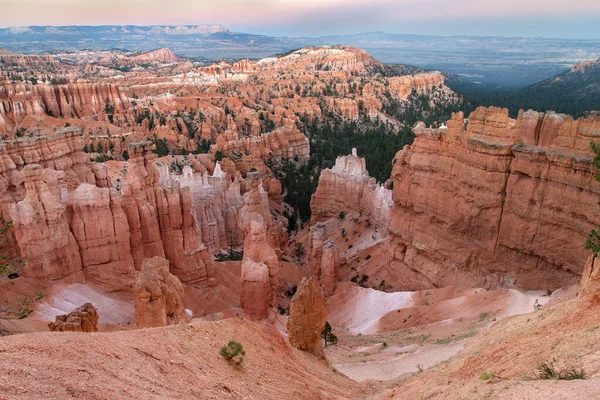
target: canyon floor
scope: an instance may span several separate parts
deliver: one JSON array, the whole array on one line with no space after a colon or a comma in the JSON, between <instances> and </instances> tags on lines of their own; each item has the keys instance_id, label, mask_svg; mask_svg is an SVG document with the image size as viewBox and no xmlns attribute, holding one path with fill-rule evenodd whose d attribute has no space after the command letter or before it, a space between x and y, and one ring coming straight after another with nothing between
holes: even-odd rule
<instances>
[{"instance_id":1,"label":"canyon floor","mask_svg":"<svg viewBox=\"0 0 600 400\"><path fill-rule=\"evenodd\" d=\"M600 340L600 305L597 300L576 298L577 287L562 288L549 295L511 290L456 289L448 288L420 292L386 293L342 282L327 304L327 314L339 343L325 347L329 364L290 346L284 334L285 318L274 314L262 322L253 322L235 316L217 321L195 320L190 324L156 328L93 333L55 332L37 332L4 337L0 342L0 398L21 399L56 397L97 399L124 398L280 399L285 398L320 399L585 399L600 396L600 358L597 351ZM583 368L588 376L584 381L545 381L534 378L540 362L553 360L558 368ZM219 350L229 339L243 342L246 354L242 367L231 365L219 355ZM533 305L536 299L544 306L535 312ZM481 380L483 373L494 374L493 379ZM406 328L395 329L397 323L406 324ZM212 315L208 318L221 318L229 315Z\"/></svg>"}]
</instances>

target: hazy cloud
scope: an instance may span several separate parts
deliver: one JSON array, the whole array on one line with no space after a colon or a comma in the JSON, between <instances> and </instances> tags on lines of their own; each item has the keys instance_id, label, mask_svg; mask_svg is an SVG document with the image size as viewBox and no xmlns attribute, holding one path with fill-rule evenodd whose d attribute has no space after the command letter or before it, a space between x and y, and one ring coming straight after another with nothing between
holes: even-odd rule
<instances>
[{"instance_id":1,"label":"hazy cloud","mask_svg":"<svg viewBox=\"0 0 600 400\"><path fill-rule=\"evenodd\" d=\"M0 0L0 26L133 24L144 25L167 24L220 24L233 30L280 35L303 35L312 36L379 30L402 33L552 36L588 37L600 38L600 27L597 21L600 16L600 0L528 0L482 1L478 0L235 0Z\"/></svg>"}]
</instances>

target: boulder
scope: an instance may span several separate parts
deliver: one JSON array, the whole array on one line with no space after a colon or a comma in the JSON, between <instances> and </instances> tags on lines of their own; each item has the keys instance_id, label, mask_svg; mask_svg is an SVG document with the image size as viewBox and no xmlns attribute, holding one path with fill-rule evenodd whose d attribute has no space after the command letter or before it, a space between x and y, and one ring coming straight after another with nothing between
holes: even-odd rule
<instances>
[{"instance_id":1,"label":"boulder","mask_svg":"<svg viewBox=\"0 0 600 400\"><path fill-rule=\"evenodd\" d=\"M86 303L79 307L69 314L56 316L55 321L48 324L50 331L61 331L84 332L98 332L98 322L99 318L96 308L90 303Z\"/></svg>"},{"instance_id":2,"label":"boulder","mask_svg":"<svg viewBox=\"0 0 600 400\"><path fill-rule=\"evenodd\" d=\"M183 305L184 293L183 285L178 278L169 272L169 262L161 257L145 259L133 285L135 320L138 328L157 327L190 322L191 320Z\"/></svg>"}]
</instances>

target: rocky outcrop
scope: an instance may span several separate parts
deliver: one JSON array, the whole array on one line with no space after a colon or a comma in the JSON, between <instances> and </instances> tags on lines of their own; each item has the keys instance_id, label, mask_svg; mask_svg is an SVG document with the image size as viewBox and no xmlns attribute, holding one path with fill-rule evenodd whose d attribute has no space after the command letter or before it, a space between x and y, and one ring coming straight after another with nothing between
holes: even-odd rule
<instances>
[{"instance_id":1,"label":"rocky outcrop","mask_svg":"<svg viewBox=\"0 0 600 400\"><path fill-rule=\"evenodd\" d=\"M129 57L126 61L136 64L150 62L171 63L175 63L183 61L171 51L168 47L159 49L143 53L135 56Z\"/></svg>"},{"instance_id":2,"label":"rocky outcrop","mask_svg":"<svg viewBox=\"0 0 600 400\"><path fill-rule=\"evenodd\" d=\"M130 290L135 275L135 270L130 245L130 234L127 219L121 205L122 197L113 189L101 188L88 184L81 184L69 197L69 203L71 214L69 222L71 230L79 248L83 269L86 279L101 286L106 291Z\"/></svg>"},{"instance_id":3,"label":"rocky outcrop","mask_svg":"<svg viewBox=\"0 0 600 400\"><path fill-rule=\"evenodd\" d=\"M245 316L253 320L260 320L266 318L268 314L269 307L271 303L272 293L270 282L269 269L264 262L257 262L250 258L245 258L242 263L240 305L243 308Z\"/></svg>"},{"instance_id":4,"label":"rocky outcrop","mask_svg":"<svg viewBox=\"0 0 600 400\"><path fill-rule=\"evenodd\" d=\"M356 149L352 150L352 155L337 158L333 168L323 170L320 175L318 187L311 199L312 222L321 221L338 216L341 211L347 212L355 211L368 216L372 224L386 231L389 225L392 206L392 192L376 182L374 178L370 178L366 169L365 160L357 156Z\"/></svg>"},{"instance_id":5,"label":"rocky outcrop","mask_svg":"<svg viewBox=\"0 0 600 400\"><path fill-rule=\"evenodd\" d=\"M0 127L0 133L11 131L28 116L36 115L41 116L50 115L56 117L91 117L98 114L102 114L107 106L114 107L114 112L122 112L129 107L129 100L121 91L119 87L113 84L99 83L71 83L66 85L26 84L10 84L0 85L0 116L3 123Z\"/></svg>"},{"instance_id":6,"label":"rocky outcrop","mask_svg":"<svg viewBox=\"0 0 600 400\"><path fill-rule=\"evenodd\" d=\"M413 90L420 92L427 90L431 90L434 86L436 88L443 87L445 80L444 76L440 73L435 72L433 73L425 73L413 75L394 77L389 78L389 84L387 88L391 95L395 98L406 99Z\"/></svg>"},{"instance_id":7,"label":"rocky outcrop","mask_svg":"<svg viewBox=\"0 0 600 400\"><path fill-rule=\"evenodd\" d=\"M253 173L250 176L252 188L245 196L245 204L240 213L240 230L245 231L244 252L242 264L242 293L249 294L257 289L253 288L260 286L261 297L250 301L246 295L242 295L242 307L249 307L250 312L260 316L265 313L255 313L253 309L263 310L264 303L272 307L277 307L277 294L280 289L281 281L281 266L271 236L277 236L278 227L272 219L268 205L268 196L263 190L257 175ZM264 265L268 273L269 291L265 292L264 281ZM244 278L247 274L248 279Z\"/></svg>"},{"instance_id":8,"label":"rocky outcrop","mask_svg":"<svg viewBox=\"0 0 600 400\"><path fill-rule=\"evenodd\" d=\"M30 69L38 69L45 70L56 66L57 62L51 55L28 55L16 53L0 48L0 64L2 64L4 68L9 67L18 67Z\"/></svg>"},{"instance_id":9,"label":"rocky outcrop","mask_svg":"<svg viewBox=\"0 0 600 400\"><path fill-rule=\"evenodd\" d=\"M321 260L321 269L320 282L326 297L333 295L337 286L337 283L340 279L340 274L339 270L340 266L340 259L339 250L332 241L327 240L324 244L323 253Z\"/></svg>"},{"instance_id":10,"label":"rocky outcrop","mask_svg":"<svg viewBox=\"0 0 600 400\"><path fill-rule=\"evenodd\" d=\"M159 167L160 175L159 185L181 193L184 207L186 211L182 214L185 218L193 217L185 222L189 227L193 226L199 241L212 253L217 253L224 249L241 246L244 239L244 232L238 228L240 210L245 205L241 195L240 180L229 181L226 174L221 169L221 165L217 163L211 176L208 172L200 173L194 173L190 166L184 166L181 176L169 171L169 165L164 164ZM195 234L190 231L190 235Z\"/></svg>"},{"instance_id":11,"label":"rocky outcrop","mask_svg":"<svg viewBox=\"0 0 600 400\"><path fill-rule=\"evenodd\" d=\"M61 202L58 184L58 172L44 168L35 164L25 166L22 171L26 193L25 198L17 203L9 204L9 214L13 224L14 234L19 246L21 257L27 260L23 268L23 276L51 280L56 280L81 271L82 267L78 244L72 233L66 216L67 208L65 204Z\"/></svg>"},{"instance_id":12,"label":"rocky outcrop","mask_svg":"<svg viewBox=\"0 0 600 400\"><path fill-rule=\"evenodd\" d=\"M169 272L169 263L166 259L159 257L145 259L133 285L135 315L136 327L141 328L157 327L190 322L190 318L186 312L183 305L184 292L183 286L178 278Z\"/></svg>"},{"instance_id":13,"label":"rocky outcrop","mask_svg":"<svg viewBox=\"0 0 600 400\"><path fill-rule=\"evenodd\" d=\"M325 358L324 352L322 347L320 335L326 323L324 295L317 279L313 278L304 278L300 283L290 305L290 315L287 326L290 344L301 350L309 352L321 358Z\"/></svg>"},{"instance_id":14,"label":"rocky outcrop","mask_svg":"<svg viewBox=\"0 0 600 400\"><path fill-rule=\"evenodd\" d=\"M288 55L281 57L271 57L263 59L256 63L253 67L258 70L268 70L272 69L277 70L287 69L310 70L339 71L366 73L367 68L379 64L369 55L364 50L352 47L344 46L339 46L333 47L325 46L323 47L308 47L296 50Z\"/></svg>"},{"instance_id":15,"label":"rocky outcrop","mask_svg":"<svg viewBox=\"0 0 600 400\"><path fill-rule=\"evenodd\" d=\"M27 165L34 164L65 173L59 179L70 187L77 187L81 182L95 183L96 179L86 154L82 152L83 142L80 136L81 132L78 128L63 128L58 130L51 136L41 136L4 141L0 147L0 189L6 192L19 192L23 189L21 185L23 181L21 170Z\"/></svg>"},{"instance_id":16,"label":"rocky outcrop","mask_svg":"<svg viewBox=\"0 0 600 400\"><path fill-rule=\"evenodd\" d=\"M340 262L339 249L329 240L327 240L326 223L318 222L310 228L308 247L309 248L307 272L309 277L314 277L318 279L325 295L327 297L333 294L340 278L339 272Z\"/></svg>"},{"instance_id":17,"label":"rocky outcrop","mask_svg":"<svg viewBox=\"0 0 600 400\"><path fill-rule=\"evenodd\" d=\"M581 285L580 294L585 295L596 293L600 290L600 260L594 254L590 254L586 263L584 267L582 276L581 281Z\"/></svg>"},{"instance_id":18,"label":"rocky outcrop","mask_svg":"<svg viewBox=\"0 0 600 400\"><path fill-rule=\"evenodd\" d=\"M98 332L98 324L99 318L96 308L90 303L86 303L79 307L69 314L56 316L55 322L48 324L50 331L61 331L84 332Z\"/></svg>"},{"instance_id":19,"label":"rocky outcrop","mask_svg":"<svg viewBox=\"0 0 600 400\"><path fill-rule=\"evenodd\" d=\"M308 158L310 150L308 139L293 124L278 128L274 131L257 136L247 137L240 137L234 130L229 130L221 135L217 136L216 144L211 147L211 152L219 151L226 155L234 153L250 154L263 160L271 158L282 159L290 159L297 158L303 160Z\"/></svg>"},{"instance_id":20,"label":"rocky outcrop","mask_svg":"<svg viewBox=\"0 0 600 400\"><path fill-rule=\"evenodd\" d=\"M462 114L455 114L444 129L427 129L422 125L416 126L414 143L396 154L393 172L393 206L390 229L394 239L391 246L391 264L408 290L457 284L468 286L514 286L539 289L563 286L578 280L588 255L584 248L587 234L600 223L596 206L600 198L600 184L594 178L595 170L589 143L600 135L600 121L597 115L575 120L568 116L552 113L522 112L517 120L510 119L506 110L491 107L474 110L465 126Z\"/></svg>"}]
</instances>

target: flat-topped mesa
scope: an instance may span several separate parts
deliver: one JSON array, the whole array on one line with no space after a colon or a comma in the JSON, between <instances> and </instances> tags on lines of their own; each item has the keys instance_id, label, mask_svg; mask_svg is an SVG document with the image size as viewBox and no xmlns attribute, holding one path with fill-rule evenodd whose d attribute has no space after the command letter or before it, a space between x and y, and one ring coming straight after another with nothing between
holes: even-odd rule
<instances>
[{"instance_id":1,"label":"flat-topped mesa","mask_svg":"<svg viewBox=\"0 0 600 400\"><path fill-rule=\"evenodd\" d=\"M155 50L130 57L128 57L125 61L133 63L156 62L165 63L175 63L183 61L173 51L168 48L163 48Z\"/></svg>"},{"instance_id":2,"label":"flat-topped mesa","mask_svg":"<svg viewBox=\"0 0 600 400\"><path fill-rule=\"evenodd\" d=\"M312 222L323 221L330 218L338 216L341 211L347 212L352 211L360 212L369 217L372 224L381 228L386 232L389 225L389 219L392 206L392 192L376 182L374 178L369 177L364 159L357 156L356 149L352 149L352 155L338 157L334 166L330 169L326 169L321 172L317 189L313 195L311 200Z\"/></svg>"},{"instance_id":3,"label":"flat-topped mesa","mask_svg":"<svg viewBox=\"0 0 600 400\"><path fill-rule=\"evenodd\" d=\"M415 127L416 141L396 154L392 175L394 205L391 216L390 232L396 239L390 250L393 267L407 289L415 290L456 284L470 286L516 286L524 288L553 288L577 281L588 256L584 248L588 233L600 223L596 207L600 197L600 183L594 179L595 171L590 143L600 137L600 117L593 115L575 120L568 116L554 113L521 112L516 120L509 118L507 109L481 107L471 114L466 125L462 113L455 114L443 129L430 129L421 124Z\"/></svg>"},{"instance_id":4,"label":"flat-topped mesa","mask_svg":"<svg viewBox=\"0 0 600 400\"><path fill-rule=\"evenodd\" d=\"M433 88L433 87L438 88L443 87L446 78L439 72L431 72L429 73L424 73L413 75L409 75L389 78L389 82L387 89L393 98L397 98L406 99L413 90L420 92Z\"/></svg>"},{"instance_id":5,"label":"flat-topped mesa","mask_svg":"<svg viewBox=\"0 0 600 400\"><path fill-rule=\"evenodd\" d=\"M353 47L345 46L339 46L333 47L325 46L323 47L308 47L297 50L281 57L271 57L263 59L254 65L255 69L265 70L272 69L278 70L283 69L294 69L332 71L343 71L365 73L367 68L372 66L378 63L369 55L364 50Z\"/></svg>"},{"instance_id":6,"label":"flat-topped mesa","mask_svg":"<svg viewBox=\"0 0 600 400\"><path fill-rule=\"evenodd\" d=\"M0 133L11 131L28 116L34 115L38 116L71 117L92 117L103 113L108 107L118 113L129 108L129 100L121 91L119 87L113 84L103 83L72 83L62 85L30 84L0 85L0 116L3 122L0 126Z\"/></svg>"}]
</instances>

